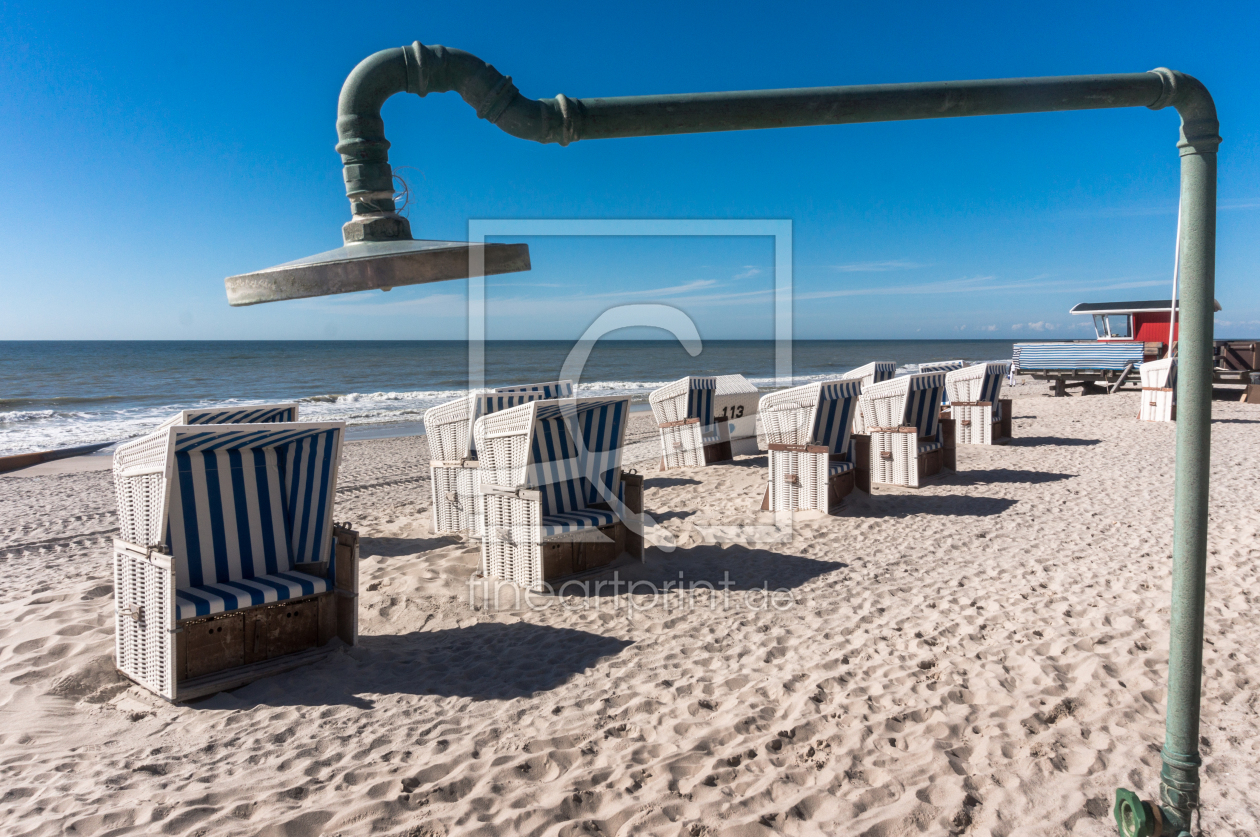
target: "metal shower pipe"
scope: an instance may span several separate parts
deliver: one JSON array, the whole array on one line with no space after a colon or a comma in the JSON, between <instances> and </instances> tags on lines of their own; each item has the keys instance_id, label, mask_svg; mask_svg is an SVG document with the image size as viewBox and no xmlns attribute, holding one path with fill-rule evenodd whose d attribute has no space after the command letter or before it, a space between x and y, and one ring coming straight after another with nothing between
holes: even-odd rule
<instances>
[{"instance_id":1,"label":"metal shower pipe","mask_svg":"<svg viewBox=\"0 0 1260 837\"><path fill-rule=\"evenodd\" d=\"M458 92L482 118L518 138L565 145L578 140L951 117L1128 107L1176 108L1182 119L1180 132L1182 225L1180 231L1182 290L1177 403L1174 554L1167 712L1160 799L1154 806L1125 791L1118 794L1116 817L1126 834L1188 834L1199 794L1198 753L1209 476L1216 200L1216 152L1221 141L1214 103L1205 86L1189 75L1162 68L1144 73L581 99L525 99L509 78L468 52L417 43L379 52L362 61L345 81L339 101L337 128L352 219L343 229L346 242L410 239L409 225L394 209L392 176L380 107L394 93Z\"/></svg>"}]
</instances>

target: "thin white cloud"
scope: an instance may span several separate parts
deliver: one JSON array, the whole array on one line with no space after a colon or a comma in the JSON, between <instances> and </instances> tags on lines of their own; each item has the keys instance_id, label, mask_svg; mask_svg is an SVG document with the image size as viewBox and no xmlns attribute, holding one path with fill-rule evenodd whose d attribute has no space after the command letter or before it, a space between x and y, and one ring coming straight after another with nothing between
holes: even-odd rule
<instances>
[{"instance_id":1,"label":"thin white cloud","mask_svg":"<svg viewBox=\"0 0 1260 837\"><path fill-rule=\"evenodd\" d=\"M759 275L763 272L761 269L751 265L746 265L744 271L733 276L732 279L737 280L751 278Z\"/></svg>"},{"instance_id":2,"label":"thin white cloud","mask_svg":"<svg viewBox=\"0 0 1260 837\"><path fill-rule=\"evenodd\" d=\"M984 331L993 332L997 330L997 326L993 324L985 326L979 327L979 330Z\"/></svg>"},{"instance_id":3,"label":"thin white cloud","mask_svg":"<svg viewBox=\"0 0 1260 837\"><path fill-rule=\"evenodd\" d=\"M881 272L914 269L925 267L926 265L908 261L893 260L891 261L865 262L835 265L830 268L839 272Z\"/></svg>"}]
</instances>

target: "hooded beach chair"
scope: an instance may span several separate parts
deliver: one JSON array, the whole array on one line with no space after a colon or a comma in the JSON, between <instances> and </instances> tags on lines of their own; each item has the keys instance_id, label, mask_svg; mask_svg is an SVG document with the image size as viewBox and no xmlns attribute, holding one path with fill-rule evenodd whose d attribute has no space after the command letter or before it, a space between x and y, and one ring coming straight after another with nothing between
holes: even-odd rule
<instances>
[{"instance_id":1,"label":"hooded beach chair","mask_svg":"<svg viewBox=\"0 0 1260 837\"><path fill-rule=\"evenodd\" d=\"M959 360L944 361L928 362L920 364L915 374L924 374L936 372L952 372L963 368L968 365L965 361Z\"/></svg>"},{"instance_id":2,"label":"hooded beach chair","mask_svg":"<svg viewBox=\"0 0 1260 837\"><path fill-rule=\"evenodd\" d=\"M523 588L535 590L556 579L608 565L624 551L642 559L642 476L622 473L622 456L631 403L628 398L585 398L535 401L478 418L473 429L480 458L483 526L481 571L484 576L509 580Z\"/></svg>"},{"instance_id":3,"label":"hooded beach chair","mask_svg":"<svg viewBox=\"0 0 1260 837\"><path fill-rule=\"evenodd\" d=\"M1011 436L1011 399L999 399L1003 382L1009 372L1010 362L997 361L972 365L946 374L946 389L950 406L950 416L955 422L957 444L985 444L1002 443Z\"/></svg>"},{"instance_id":4,"label":"hooded beach chair","mask_svg":"<svg viewBox=\"0 0 1260 837\"><path fill-rule=\"evenodd\" d=\"M730 458L739 455L760 455L757 439L757 417L761 392L741 374L715 376L716 385L713 404L714 422L718 429L719 440L730 443Z\"/></svg>"},{"instance_id":5,"label":"hooded beach chair","mask_svg":"<svg viewBox=\"0 0 1260 837\"><path fill-rule=\"evenodd\" d=\"M426 411L423 417L429 449L432 497L432 526L435 533L443 534L454 533L481 536L478 485L478 464L472 430L477 417L536 400L572 397L573 386L570 380L499 388L481 393L472 393Z\"/></svg>"},{"instance_id":6,"label":"hooded beach chair","mask_svg":"<svg viewBox=\"0 0 1260 837\"><path fill-rule=\"evenodd\" d=\"M718 427L714 421L714 402L718 380L714 377L692 377L679 379L651 393L648 400L660 431L663 455L660 470L690 466L700 466L731 459L729 442L723 444Z\"/></svg>"},{"instance_id":7,"label":"hooded beach chair","mask_svg":"<svg viewBox=\"0 0 1260 837\"><path fill-rule=\"evenodd\" d=\"M924 477L939 473L944 464L945 447L953 448L952 422L944 426L940 418L940 406L945 384L945 372L901 376L869 387L860 395L859 404L870 440L870 464L871 482L918 487Z\"/></svg>"},{"instance_id":8,"label":"hooded beach chair","mask_svg":"<svg viewBox=\"0 0 1260 837\"><path fill-rule=\"evenodd\" d=\"M768 446L769 483L762 509L776 511L817 510L827 512L855 488L856 465L850 432L861 389L861 380L837 381L813 383L768 394L761 399L759 411Z\"/></svg>"},{"instance_id":9,"label":"hooded beach chair","mask_svg":"<svg viewBox=\"0 0 1260 837\"><path fill-rule=\"evenodd\" d=\"M225 408L199 408L183 410L168 419L158 426L157 430L179 425L236 424L257 423L292 423L298 421L298 403L283 403L281 404L263 404Z\"/></svg>"},{"instance_id":10,"label":"hooded beach chair","mask_svg":"<svg viewBox=\"0 0 1260 837\"><path fill-rule=\"evenodd\" d=\"M892 379L896 373L896 363L892 361L876 361L853 369L839 376L839 380L846 381L858 381L863 389L875 383ZM855 409L852 432L853 435L865 435L865 430L860 411Z\"/></svg>"},{"instance_id":11,"label":"hooded beach chair","mask_svg":"<svg viewBox=\"0 0 1260 837\"><path fill-rule=\"evenodd\" d=\"M173 426L120 446L113 459L120 532L113 549L117 668L129 678L170 700L186 700L237 686L308 662L335 636L352 645L357 639L357 532L333 523L333 509L344 422Z\"/></svg>"},{"instance_id":12,"label":"hooded beach chair","mask_svg":"<svg viewBox=\"0 0 1260 837\"><path fill-rule=\"evenodd\" d=\"M1146 421L1171 421L1175 420L1177 358L1173 357L1143 363L1139 370L1142 385L1139 415L1139 419Z\"/></svg>"}]
</instances>

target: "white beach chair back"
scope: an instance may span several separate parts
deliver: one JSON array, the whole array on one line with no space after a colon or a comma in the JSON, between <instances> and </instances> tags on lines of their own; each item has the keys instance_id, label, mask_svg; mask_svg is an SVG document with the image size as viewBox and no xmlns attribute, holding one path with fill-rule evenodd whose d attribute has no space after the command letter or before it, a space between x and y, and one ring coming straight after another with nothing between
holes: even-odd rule
<instances>
[{"instance_id":1,"label":"white beach chair back","mask_svg":"<svg viewBox=\"0 0 1260 837\"><path fill-rule=\"evenodd\" d=\"M773 444L825 446L829 454L845 455L850 452L852 422L857 412L857 402L862 385L860 380L836 380L808 384L769 394L763 397L759 406L759 412L768 443Z\"/></svg>"},{"instance_id":2,"label":"white beach chair back","mask_svg":"<svg viewBox=\"0 0 1260 837\"><path fill-rule=\"evenodd\" d=\"M295 403L280 403L276 404L259 404L240 407L222 408L195 408L181 411L165 421L154 429L161 430L172 426L189 425L263 423L293 423L298 421L299 404Z\"/></svg>"},{"instance_id":3,"label":"white beach chair back","mask_svg":"<svg viewBox=\"0 0 1260 837\"><path fill-rule=\"evenodd\" d=\"M543 516L581 510L619 495L622 457L630 408L629 397L611 398L587 398L536 401L482 417L476 423L474 432L481 452L482 482L505 488L526 488L540 491Z\"/></svg>"},{"instance_id":4,"label":"white beach chair back","mask_svg":"<svg viewBox=\"0 0 1260 837\"><path fill-rule=\"evenodd\" d=\"M939 420L940 404L945 385L946 372L908 375L873 385L865 390L859 398L860 409L867 429L902 427L915 427L919 437L938 437L940 430Z\"/></svg>"},{"instance_id":5,"label":"white beach chair back","mask_svg":"<svg viewBox=\"0 0 1260 837\"><path fill-rule=\"evenodd\" d=\"M892 361L875 361L848 371L839 377L841 381L858 381L863 389L873 384L892 379L896 373L896 363ZM860 411L855 410L852 429L852 434L865 434L865 425Z\"/></svg>"},{"instance_id":6,"label":"white beach chair back","mask_svg":"<svg viewBox=\"0 0 1260 837\"><path fill-rule=\"evenodd\" d=\"M1177 367L1177 358L1172 357L1144 363L1139 370L1142 388L1139 415L1139 420L1150 421L1172 421L1175 417Z\"/></svg>"},{"instance_id":7,"label":"white beach chair back","mask_svg":"<svg viewBox=\"0 0 1260 837\"><path fill-rule=\"evenodd\" d=\"M717 377L688 376L670 383L650 394L649 400L654 416L659 424L696 418L704 429L713 427L714 407L714 400L717 388Z\"/></svg>"},{"instance_id":8,"label":"white beach chair back","mask_svg":"<svg viewBox=\"0 0 1260 837\"><path fill-rule=\"evenodd\" d=\"M946 389L949 402L989 402L993 409L992 416L994 421L998 421L1002 418L1000 398L1003 381L1009 373L1010 361L994 361L966 367L946 374Z\"/></svg>"}]
</instances>

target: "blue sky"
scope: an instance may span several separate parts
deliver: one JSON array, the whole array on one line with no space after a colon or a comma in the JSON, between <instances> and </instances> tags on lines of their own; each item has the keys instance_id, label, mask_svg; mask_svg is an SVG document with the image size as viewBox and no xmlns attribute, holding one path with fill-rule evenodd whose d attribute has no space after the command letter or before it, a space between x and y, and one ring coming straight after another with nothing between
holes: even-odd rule
<instances>
[{"instance_id":1,"label":"blue sky","mask_svg":"<svg viewBox=\"0 0 1260 837\"><path fill-rule=\"evenodd\" d=\"M469 50L510 76L527 97L593 96L1132 71L1168 66L1200 77L1214 94L1221 120L1217 337L1260 337L1260 115L1253 86L1260 69L1260 6L1254 3L870 4L418 4L90 4L29 2L0 4L0 117L7 130L6 200L0 201L0 284L5 300L0 339L460 338L465 330L466 282L235 309L226 304L222 278L336 247L348 212L335 145L335 101L345 75L365 55L415 40ZM793 226L796 336L811 338L1081 337L1093 332L1066 312L1077 301L1161 297L1171 285L1178 167L1175 112L1134 109L584 142L562 148L518 141L479 119L455 94L391 98L384 111L392 162L412 184L411 222L418 238L463 239L470 218L653 218L790 219ZM610 304L650 301L678 304L710 339L772 337L773 243L765 238L531 238L532 272L488 279L488 337L574 338Z\"/></svg>"}]
</instances>

